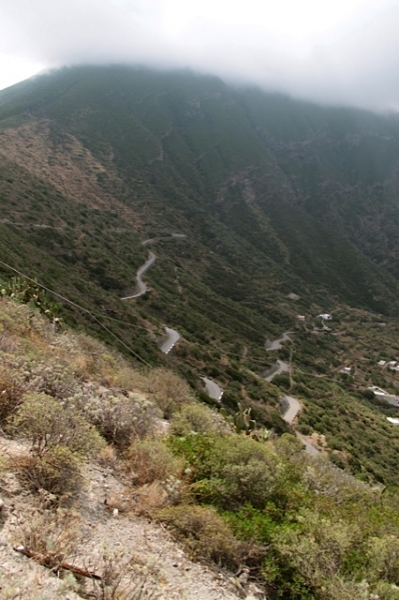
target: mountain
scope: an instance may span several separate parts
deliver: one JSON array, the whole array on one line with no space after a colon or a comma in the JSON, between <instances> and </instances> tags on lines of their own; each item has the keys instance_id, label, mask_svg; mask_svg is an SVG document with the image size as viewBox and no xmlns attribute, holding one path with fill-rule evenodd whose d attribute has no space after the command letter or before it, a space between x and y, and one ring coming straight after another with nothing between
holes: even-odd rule
<instances>
[{"instance_id":1,"label":"mountain","mask_svg":"<svg viewBox=\"0 0 399 600\"><path fill-rule=\"evenodd\" d=\"M223 402L229 410L236 411L239 403L251 407L255 418L280 433L288 428L278 413L278 397L287 386L301 398L304 408L298 421L304 433L325 435L333 460L377 480L396 481L395 466L399 452L398 436L389 430L393 444L384 449L384 439L388 434L386 419L394 410L363 395L369 384L386 385L395 393L395 374L381 373L375 365L381 352L395 359L399 302L399 241L396 233L399 220L399 118L346 108L327 108L252 89L230 87L217 78L186 72L163 72L116 66L68 68L35 78L0 93L0 148L1 256L3 277L11 275L7 264L58 293L65 321L92 331L149 365L167 364L180 371L204 399L201 377L207 376L217 381L224 391ZM150 291L135 300L120 300L135 293L135 272L146 260L150 249L157 259L144 276ZM293 361L294 382L281 375L268 384L261 376L277 359ZM275 354L265 351L265 339L279 338L283 331L296 329L291 341ZM158 348L168 326L178 331L182 338L167 357ZM366 419L374 424L376 449L371 456L361 432ZM333 335L325 335L318 314L333 313ZM357 373L354 381L344 381L338 370L349 363ZM298 314L305 316L305 326L298 324ZM337 422L337 405L343 417Z\"/></svg>"}]
</instances>

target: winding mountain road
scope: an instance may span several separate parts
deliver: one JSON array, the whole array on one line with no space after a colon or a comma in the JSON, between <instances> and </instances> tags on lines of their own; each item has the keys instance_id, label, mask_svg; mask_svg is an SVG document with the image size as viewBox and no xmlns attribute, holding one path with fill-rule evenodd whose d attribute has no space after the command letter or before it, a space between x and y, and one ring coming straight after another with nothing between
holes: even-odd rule
<instances>
[{"instance_id":1,"label":"winding mountain road","mask_svg":"<svg viewBox=\"0 0 399 600\"><path fill-rule=\"evenodd\" d=\"M135 294L120 298L123 300L137 299L147 292L148 288L142 278L146 271L152 266L156 259L156 255L151 251L149 251L148 260L141 266L140 266L136 274L136 286L138 290ZM173 348L180 338L180 334L175 330L165 326L165 330L167 334L167 338L162 344L160 349L164 354L168 354ZM157 241L173 239L171 240L181 240L186 238L186 234L174 234L168 237L150 238L142 242L144 246Z\"/></svg>"},{"instance_id":2,"label":"winding mountain road","mask_svg":"<svg viewBox=\"0 0 399 600\"><path fill-rule=\"evenodd\" d=\"M283 333L282 337L279 338L273 341L269 339L266 340L265 345L265 349L268 351L273 351L281 349L282 347L283 342L290 340L289 334L294 333L290 331L288 331Z\"/></svg>"},{"instance_id":3,"label":"winding mountain road","mask_svg":"<svg viewBox=\"0 0 399 600\"><path fill-rule=\"evenodd\" d=\"M271 382L274 377L279 374L290 371L289 370L289 365L283 361L279 360L277 360L275 364L271 367L269 374L265 377L264 378L266 381Z\"/></svg>"},{"instance_id":4,"label":"winding mountain road","mask_svg":"<svg viewBox=\"0 0 399 600\"><path fill-rule=\"evenodd\" d=\"M120 298L123 300L136 299L140 297L146 293L148 289L147 286L142 279L142 277L147 270L152 266L156 259L156 255L151 251L149 251L149 256L147 260L138 270L136 276L136 281L138 292L132 295L126 297ZM146 240L143 244L147 243L152 240Z\"/></svg>"},{"instance_id":5,"label":"winding mountain road","mask_svg":"<svg viewBox=\"0 0 399 600\"><path fill-rule=\"evenodd\" d=\"M288 408L284 414L283 417L284 420L291 425L293 422L296 416L301 409L301 405L297 399L291 396L284 396L283 399L288 405Z\"/></svg>"},{"instance_id":6,"label":"winding mountain road","mask_svg":"<svg viewBox=\"0 0 399 600\"><path fill-rule=\"evenodd\" d=\"M286 395L282 399L283 403L287 405L287 408L282 416L282 417L291 427L295 419L301 408L300 402L295 397ZM275 376L283 372L289 371L289 365L281 360L277 360L275 364L271 369L271 373L265 378L266 381L271 382ZM303 435L296 431L295 434L301 441L305 447L305 451L310 455L315 456L319 455L320 451L315 448ZM287 334L291 332L285 332L282 337L274 341L267 340L268 347L265 346L266 350L275 350L281 348L281 342L285 341L289 338Z\"/></svg>"},{"instance_id":7,"label":"winding mountain road","mask_svg":"<svg viewBox=\"0 0 399 600\"><path fill-rule=\"evenodd\" d=\"M285 396L281 399L289 406L283 415L283 419L292 426L292 424L299 411L301 410L301 406L299 402L295 397L289 396ZM305 450L309 455L316 456L320 454L320 451L313 446L303 435L296 431L295 432L296 437L301 440L301 441L305 447Z\"/></svg>"},{"instance_id":8,"label":"winding mountain road","mask_svg":"<svg viewBox=\"0 0 399 600\"><path fill-rule=\"evenodd\" d=\"M149 251L148 259L138 270L136 274L136 285L138 290L135 294L121 298L124 300L137 299L146 293L148 289L142 278L146 271L152 266L156 259L156 255L151 251ZM299 401L295 398L291 396L284 396L283 399L288 406L283 416L284 420L291 425L301 408ZM164 327L168 338L162 344L160 349L165 355L170 352L181 337L178 331L168 327ZM217 383L206 377L202 377L207 394L213 399L220 402L223 395L223 391ZM283 333L282 337L272 341L266 339L265 346L266 351L274 351L280 349L285 341L290 340L289 331ZM277 360L269 375L265 377L266 381L271 382L275 376L281 373L289 371L289 365L283 361ZM303 435L296 432L297 436L305 446L307 452L312 455L316 455L320 452L310 444ZM152 238L144 241L143 246L161 239L168 239L166 238ZM177 240L186 237L181 235L175 235L170 237Z\"/></svg>"},{"instance_id":9,"label":"winding mountain road","mask_svg":"<svg viewBox=\"0 0 399 600\"><path fill-rule=\"evenodd\" d=\"M168 354L172 349L180 338L181 337L179 333L175 330L168 327L165 327L166 332L168 336L168 337L161 346L161 350L164 354Z\"/></svg>"},{"instance_id":10,"label":"winding mountain road","mask_svg":"<svg viewBox=\"0 0 399 600\"><path fill-rule=\"evenodd\" d=\"M202 379L205 384L206 393L207 393L209 397L215 400L220 402L223 395L223 391L217 383L210 379L206 377L202 377Z\"/></svg>"}]
</instances>

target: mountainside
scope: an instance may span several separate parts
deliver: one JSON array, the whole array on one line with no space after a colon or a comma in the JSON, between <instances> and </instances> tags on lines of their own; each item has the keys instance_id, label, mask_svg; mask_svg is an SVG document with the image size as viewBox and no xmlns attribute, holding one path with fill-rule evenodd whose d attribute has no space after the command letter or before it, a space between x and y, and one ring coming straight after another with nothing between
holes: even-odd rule
<instances>
[{"instance_id":1,"label":"mountainside","mask_svg":"<svg viewBox=\"0 0 399 600\"><path fill-rule=\"evenodd\" d=\"M230 419L197 401L187 383L168 369L139 369L116 352L92 337L58 325L52 318L52 305L40 294L42 316L35 309L7 298L0 298L0 565L1 600L88 600L363 600L399 600L399 573L397 560L399 541L398 493L381 485L370 485L337 468L320 453L312 457L292 434L277 437L257 426L249 436L233 427ZM368 422L377 435L379 423Z\"/></svg>"},{"instance_id":2,"label":"mountainside","mask_svg":"<svg viewBox=\"0 0 399 600\"><path fill-rule=\"evenodd\" d=\"M11 274L5 263L61 294L64 320L95 331L109 342L120 343L148 365L168 364L181 372L206 401L201 376L211 377L221 385L225 407L236 412L239 403L252 406L254 418L280 433L289 429L278 413L278 398L287 386L302 399L304 408L299 418L304 434L325 434L334 460L379 481L395 481L399 445L395 434L388 448L383 441L391 433L385 417L396 411L364 396L368 384L386 385L393 394L397 386L395 373L383 373L376 367L377 358L396 358L399 302L399 239L396 233L399 222L399 118L349 109L320 107L252 89L233 89L217 79L184 72L165 73L125 67L84 67L66 69L19 84L0 93L0 232L0 255L4 278ZM150 291L134 300L120 300L135 295L136 270L147 260L149 249L157 258L144 276ZM261 376L277 359L293 362L293 381L281 374L269 384ZM175 328L182 338L167 357L158 347L165 337L165 326ZM264 343L294 328L298 332L275 354L265 351ZM366 419L375 424L373 453L361 433ZM335 335L327 335L318 315L333 312ZM344 380L338 370L348 363L356 374L355 380ZM337 420L337 405L343 417Z\"/></svg>"}]
</instances>

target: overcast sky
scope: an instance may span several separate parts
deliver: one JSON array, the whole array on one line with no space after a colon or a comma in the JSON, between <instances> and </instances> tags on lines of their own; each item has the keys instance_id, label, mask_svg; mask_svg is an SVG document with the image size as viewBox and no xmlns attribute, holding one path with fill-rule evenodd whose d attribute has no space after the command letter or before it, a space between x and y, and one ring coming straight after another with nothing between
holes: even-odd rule
<instances>
[{"instance_id":1,"label":"overcast sky","mask_svg":"<svg viewBox=\"0 0 399 600\"><path fill-rule=\"evenodd\" d=\"M399 110L399 0L203 0L199 2L187 0L0 0L0 89L28 77L41 69L71 64L120 62L165 67L190 67L196 70L217 74L228 80L255 83L267 88L322 102L341 103L381 110Z\"/></svg>"}]
</instances>

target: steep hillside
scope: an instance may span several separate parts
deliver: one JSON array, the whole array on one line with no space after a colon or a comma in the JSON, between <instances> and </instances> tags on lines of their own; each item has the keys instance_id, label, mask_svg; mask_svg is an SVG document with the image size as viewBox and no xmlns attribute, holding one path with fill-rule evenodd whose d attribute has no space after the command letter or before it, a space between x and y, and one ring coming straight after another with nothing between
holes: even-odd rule
<instances>
[{"instance_id":1,"label":"steep hillside","mask_svg":"<svg viewBox=\"0 0 399 600\"><path fill-rule=\"evenodd\" d=\"M235 432L230 419L197 401L186 382L167 369L139 369L94 338L75 332L53 320L46 296L40 297L43 312L6 298L0 299L0 596L6 600L86 599L105 600L397 600L399 596L399 573L398 569L399 525L397 492L382 485L369 485L336 468L322 453L311 457L295 437L286 434L278 438L258 426L250 432ZM399 433L389 439L393 446L399 438Z\"/></svg>"},{"instance_id":2,"label":"steep hillside","mask_svg":"<svg viewBox=\"0 0 399 600\"><path fill-rule=\"evenodd\" d=\"M397 265L399 245L395 230L398 218L399 119L349 109L325 108L254 90L230 88L219 79L182 72L167 73L122 67L84 67L66 69L25 82L0 93L0 266L5 279L12 274L11 267L54 290L63 306L63 320L95 333L147 365L168 365L180 372L205 401L216 403L204 393L203 376L214 379L223 391L223 404L234 413L240 405L251 406L257 421L280 434L288 429L279 415L279 397L288 386L304 402L299 424L307 435L325 434L333 460L374 481L396 482L396 441L384 449L382 441L387 432L386 406L368 402L366 387L378 381L396 393L397 375L381 373L376 363L381 352L395 360L399 293ZM149 292L129 300L122 299L136 294L136 270L145 263L150 249L157 258L145 275ZM371 454L359 432L365 419L375 426L378 449ZM291 380L283 374L269 383L262 378L278 359L291 364ZM294 328L297 333L275 354L266 351L264 342ZM175 329L182 338L167 356L161 349L166 327ZM344 381L338 370L348 364L357 370L356 380ZM318 315L333 312L333 332L328 331ZM355 435L348 433L347 420L359 428ZM344 415L338 426L335 407L340 406Z\"/></svg>"}]
</instances>

